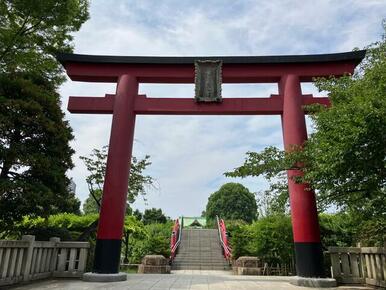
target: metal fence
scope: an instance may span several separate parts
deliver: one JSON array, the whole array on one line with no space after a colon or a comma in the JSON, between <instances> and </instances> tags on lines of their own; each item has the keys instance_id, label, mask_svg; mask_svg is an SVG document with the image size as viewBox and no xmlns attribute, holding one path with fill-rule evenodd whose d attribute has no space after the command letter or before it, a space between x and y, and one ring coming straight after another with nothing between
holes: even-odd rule
<instances>
[{"instance_id":1,"label":"metal fence","mask_svg":"<svg viewBox=\"0 0 386 290\"><path fill-rule=\"evenodd\" d=\"M331 259L331 269L332 277L336 279L338 283L346 284L366 284L386 288L386 248L378 247L331 247L328 249Z\"/></svg>"},{"instance_id":2,"label":"metal fence","mask_svg":"<svg viewBox=\"0 0 386 290\"><path fill-rule=\"evenodd\" d=\"M0 286L14 284L23 281L27 281L41 279L51 277L81 277L85 270L89 247L89 243L85 242L61 242L59 238L52 238L48 241L35 241L35 236L30 235L22 236L22 240L0 240Z\"/></svg>"}]
</instances>

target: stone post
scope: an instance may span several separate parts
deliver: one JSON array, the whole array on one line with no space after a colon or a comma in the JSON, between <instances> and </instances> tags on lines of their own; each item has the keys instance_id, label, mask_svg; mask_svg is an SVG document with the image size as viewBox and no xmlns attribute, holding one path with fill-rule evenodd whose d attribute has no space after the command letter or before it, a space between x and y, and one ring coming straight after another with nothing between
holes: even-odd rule
<instances>
[{"instance_id":1,"label":"stone post","mask_svg":"<svg viewBox=\"0 0 386 290\"><path fill-rule=\"evenodd\" d=\"M24 263L23 280L24 281L29 281L30 279L30 275L32 263L33 250L34 248L35 236L31 235L23 235L22 237L22 241L24 241L28 242L28 246L25 253L24 260L23 265Z\"/></svg>"},{"instance_id":2,"label":"stone post","mask_svg":"<svg viewBox=\"0 0 386 290\"><path fill-rule=\"evenodd\" d=\"M49 241L53 243L55 243L55 247L53 249L52 257L50 263L50 271L52 274L55 270L55 267L57 262L58 256L58 250L57 243L60 242L60 238L58 237L51 237Z\"/></svg>"}]
</instances>

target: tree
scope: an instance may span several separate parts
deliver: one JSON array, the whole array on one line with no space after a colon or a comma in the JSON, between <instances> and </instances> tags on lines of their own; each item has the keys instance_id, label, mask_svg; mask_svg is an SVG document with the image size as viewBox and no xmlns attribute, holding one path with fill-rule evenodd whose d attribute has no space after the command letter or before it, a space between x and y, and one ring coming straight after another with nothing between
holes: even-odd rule
<instances>
[{"instance_id":1,"label":"tree","mask_svg":"<svg viewBox=\"0 0 386 290\"><path fill-rule=\"evenodd\" d=\"M341 78L325 78L316 80L316 86L321 90L328 91L332 106L328 109L318 106L312 106L307 109L313 113L311 117L314 125L315 131L304 145L303 151L296 148L291 152L285 153L276 148L270 147L259 153L249 152L244 164L226 175L233 176L256 176L261 175L276 176L287 169L300 168L304 171L304 177L295 181L308 183L316 191L320 207L335 205L338 209L352 213L360 221L364 219L377 218L385 219L386 207L386 96L386 40L385 35L382 40L368 47L366 57L352 76L347 75Z\"/></svg>"},{"instance_id":2,"label":"tree","mask_svg":"<svg viewBox=\"0 0 386 290\"><path fill-rule=\"evenodd\" d=\"M0 76L0 166L1 170L0 177L0 219L7 223L11 223L25 215L47 216L59 212L77 212L79 208L79 202L68 189L69 181L65 175L67 169L72 167L71 156L73 152L68 143L73 138L70 127L63 119L63 114L58 105L59 95L52 90L50 83L36 76L22 79L18 78L10 80L6 77ZM12 98L5 97L12 95Z\"/></svg>"},{"instance_id":3,"label":"tree","mask_svg":"<svg viewBox=\"0 0 386 290\"><path fill-rule=\"evenodd\" d=\"M283 173L278 175L278 178L273 181L271 179L268 189L257 193L257 201L259 217L263 217L280 214L289 214L290 210L289 205L289 194L286 175Z\"/></svg>"},{"instance_id":4,"label":"tree","mask_svg":"<svg viewBox=\"0 0 386 290\"><path fill-rule=\"evenodd\" d=\"M108 151L108 147L106 144L101 150L97 149L93 149L93 150L89 157L82 156L80 157L84 162L90 174L87 176L86 181L88 185L89 192L89 196L86 200L83 206L83 212L86 214L99 212L106 168ZM128 182L127 207L127 214L131 214L130 204L134 202L139 195L145 198L147 188L154 185L154 180L151 176L142 174L143 172L151 163L149 160L151 156L145 156L145 158L139 160L133 156L131 161L130 174Z\"/></svg>"},{"instance_id":5,"label":"tree","mask_svg":"<svg viewBox=\"0 0 386 290\"><path fill-rule=\"evenodd\" d=\"M137 208L133 213L133 217L134 216L138 219L136 220L142 221L143 217L143 215Z\"/></svg>"},{"instance_id":6,"label":"tree","mask_svg":"<svg viewBox=\"0 0 386 290\"><path fill-rule=\"evenodd\" d=\"M242 185L238 183L227 183L222 186L219 190L211 194L208 200L206 208L206 217L208 221L212 220L218 216L224 219L230 219L235 220L239 219L247 222L251 222L257 218L257 209L256 200L254 194L250 192L247 188Z\"/></svg>"},{"instance_id":7,"label":"tree","mask_svg":"<svg viewBox=\"0 0 386 290\"><path fill-rule=\"evenodd\" d=\"M155 223L166 223L168 219L164 214L161 209L152 208L150 209L146 209L144 212L142 220L145 225Z\"/></svg>"},{"instance_id":8,"label":"tree","mask_svg":"<svg viewBox=\"0 0 386 290\"><path fill-rule=\"evenodd\" d=\"M65 0L61 1L51 0L40 1L18 0L0 0L0 72L12 75L17 72L32 73L39 75L44 79L57 86L61 84L65 79L62 73L62 68L57 62L54 57L55 53L59 52L72 52L72 42L73 38L72 33L78 31L83 23L88 19L88 0Z\"/></svg>"},{"instance_id":9,"label":"tree","mask_svg":"<svg viewBox=\"0 0 386 290\"><path fill-rule=\"evenodd\" d=\"M71 159L73 152L68 143L73 138L71 130L67 122L63 120L64 115L60 109L60 97L56 89L65 80L60 64L56 62L54 55L58 50L72 52L71 33L78 30L83 22L88 18L88 4L87 0L40 1L16 0L18 1L2 0L0 4L0 170L0 217L2 228L11 227L14 221L20 220L23 215L47 216L59 212L75 212L79 210L79 201L68 190L68 180L64 173L73 166Z\"/></svg>"}]
</instances>

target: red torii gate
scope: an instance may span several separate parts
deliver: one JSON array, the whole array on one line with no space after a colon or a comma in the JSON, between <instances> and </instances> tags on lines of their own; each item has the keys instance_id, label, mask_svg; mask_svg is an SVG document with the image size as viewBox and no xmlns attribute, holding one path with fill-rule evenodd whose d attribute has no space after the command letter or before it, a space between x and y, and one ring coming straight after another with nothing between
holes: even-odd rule
<instances>
[{"instance_id":1,"label":"red torii gate","mask_svg":"<svg viewBox=\"0 0 386 290\"><path fill-rule=\"evenodd\" d=\"M136 114L184 115L281 115L285 150L290 150L293 145L301 146L307 138L304 105L317 103L329 106L328 98L301 94L301 82L310 82L316 77L341 76L348 73L352 73L357 64L364 58L365 50L346 53L290 56L191 57L142 57L120 56L100 56L69 54L61 54L56 57L64 66L71 80L89 82L117 82L116 94L103 97L69 97L68 110L72 113L99 114L113 114L106 173L98 228L93 273L118 273L124 220L129 170L131 158ZM221 103L197 103L194 98L185 99L177 98L148 98L144 95L138 95L138 83L194 83L194 64L195 60L222 60L222 83L278 83L279 94L264 98L224 98ZM316 205L314 192L307 190L306 184L296 184L292 177L302 174L300 170L288 170L288 181L296 261L297 275L303 277L324 277L322 251Z\"/></svg>"}]
</instances>

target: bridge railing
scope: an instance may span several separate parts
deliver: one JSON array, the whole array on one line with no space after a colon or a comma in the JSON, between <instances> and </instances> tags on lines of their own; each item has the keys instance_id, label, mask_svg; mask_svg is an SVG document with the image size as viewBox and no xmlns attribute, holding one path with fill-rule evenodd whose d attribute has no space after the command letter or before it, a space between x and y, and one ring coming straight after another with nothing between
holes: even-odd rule
<instances>
[{"instance_id":1,"label":"bridge railing","mask_svg":"<svg viewBox=\"0 0 386 290\"><path fill-rule=\"evenodd\" d=\"M178 219L177 218L173 227L171 236L170 245L170 252L171 250L170 258L171 263L174 259L177 252L178 247L181 241L182 227Z\"/></svg>"},{"instance_id":2,"label":"bridge railing","mask_svg":"<svg viewBox=\"0 0 386 290\"><path fill-rule=\"evenodd\" d=\"M226 228L224 220L218 218L220 217L216 216L218 229L220 242L220 243L222 247L224 256L230 263L232 256L232 250L229 244L227 231Z\"/></svg>"},{"instance_id":3,"label":"bridge railing","mask_svg":"<svg viewBox=\"0 0 386 290\"><path fill-rule=\"evenodd\" d=\"M85 270L89 247L89 243L85 242L60 242L60 238L51 238L50 241L35 241L35 236L27 235L22 237L22 240L4 240L0 241L0 286L9 285L24 281L36 280L51 277L81 277Z\"/></svg>"},{"instance_id":4,"label":"bridge railing","mask_svg":"<svg viewBox=\"0 0 386 290\"><path fill-rule=\"evenodd\" d=\"M328 250L331 260L331 269L332 277L336 279L339 283L346 284L346 283L353 284L364 284L364 283L375 286L386 288L386 247L329 247Z\"/></svg>"}]
</instances>

